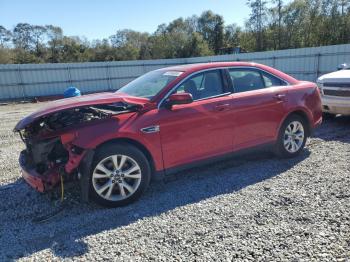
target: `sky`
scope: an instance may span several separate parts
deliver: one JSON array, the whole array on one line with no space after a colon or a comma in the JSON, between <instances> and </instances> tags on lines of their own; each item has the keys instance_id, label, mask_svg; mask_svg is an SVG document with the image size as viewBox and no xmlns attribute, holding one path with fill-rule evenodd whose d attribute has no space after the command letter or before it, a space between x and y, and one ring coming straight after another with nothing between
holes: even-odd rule
<instances>
[{"instance_id":1,"label":"sky","mask_svg":"<svg viewBox=\"0 0 350 262\"><path fill-rule=\"evenodd\" d=\"M168 23L177 18L181 17L185 18L194 15L199 15L206 10L210 10L223 16L226 24L235 23L239 25L243 25L246 18L248 18L250 11L246 4L247 0L142 0L54 0L0 0L0 25L12 30L17 23L24 22L31 24L40 25L50 24L61 27L65 35L72 36L85 36L90 40L107 38L120 29L131 29L137 31L153 33L159 24Z\"/></svg>"}]
</instances>

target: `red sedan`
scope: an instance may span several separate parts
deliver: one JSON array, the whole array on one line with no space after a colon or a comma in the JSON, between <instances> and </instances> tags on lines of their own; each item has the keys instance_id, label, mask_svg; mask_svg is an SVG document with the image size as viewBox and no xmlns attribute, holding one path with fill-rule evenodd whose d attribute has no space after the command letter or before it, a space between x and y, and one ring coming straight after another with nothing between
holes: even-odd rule
<instances>
[{"instance_id":1,"label":"red sedan","mask_svg":"<svg viewBox=\"0 0 350 262\"><path fill-rule=\"evenodd\" d=\"M62 180L66 181L75 179L80 181L83 199L92 198L102 205L113 206L125 205L137 199L147 187L152 176L159 174L167 174L191 166L217 159L234 152L265 145L269 145L278 156L285 157L294 157L300 153L313 130L322 120L321 102L319 91L314 83L296 80L292 77L270 67L254 63L234 62L222 62L169 67L149 72L126 85L114 93L102 93L60 100L50 103L45 107L21 120L15 128L21 135L26 147L19 157L24 179L33 187L42 192L52 189Z\"/></svg>"}]
</instances>

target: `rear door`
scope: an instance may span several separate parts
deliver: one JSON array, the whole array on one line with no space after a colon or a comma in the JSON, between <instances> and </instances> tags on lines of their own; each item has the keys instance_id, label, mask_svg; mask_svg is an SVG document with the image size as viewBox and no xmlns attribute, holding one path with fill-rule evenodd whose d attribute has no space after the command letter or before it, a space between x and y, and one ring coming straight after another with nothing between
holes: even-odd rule
<instances>
[{"instance_id":1,"label":"rear door","mask_svg":"<svg viewBox=\"0 0 350 262\"><path fill-rule=\"evenodd\" d=\"M230 92L225 84L228 81L223 76L222 70L212 70L199 73L184 81L173 93L187 92L192 94L194 100L192 103L183 105L174 105L170 110L162 106L159 111L159 122L163 156L164 166L168 168L185 164L195 161L226 153L232 151L233 147L232 135L233 129L233 115Z\"/></svg>"},{"instance_id":2,"label":"rear door","mask_svg":"<svg viewBox=\"0 0 350 262\"><path fill-rule=\"evenodd\" d=\"M246 148L273 141L276 139L278 128L286 112L285 107L287 89L286 87L287 83L280 79L263 71L253 68L233 68L228 70L229 75L233 85L234 92L232 95L232 104L235 115L235 128L233 142L235 150Z\"/></svg>"}]
</instances>

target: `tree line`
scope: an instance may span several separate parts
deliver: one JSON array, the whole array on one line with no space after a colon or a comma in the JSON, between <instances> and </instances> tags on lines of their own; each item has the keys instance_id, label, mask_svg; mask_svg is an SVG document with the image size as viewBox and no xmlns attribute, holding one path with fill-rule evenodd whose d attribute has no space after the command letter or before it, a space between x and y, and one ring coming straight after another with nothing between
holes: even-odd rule
<instances>
[{"instance_id":1,"label":"tree line","mask_svg":"<svg viewBox=\"0 0 350 262\"><path fill-rule=\"evenodd\" d=\"M219 54L230 52L248 52L317 46L350 43L350 0L293 0L286 3L282 0L248 0L247 4L250 9L250 13L243 27L235 24L226 25L222 16L211 11L205 11L199 16L194 15L187 18L179 18L167 24L161 24L154 33L139 32L129 29L119 30L108 38L90 41L83 37L65 36L61 27L50 25L33 25L26 23L18 23L11 31L0 25L0 63L42 63L112 61L144 59L177 58L203 56Z\"/></svg>"}]
</instances>

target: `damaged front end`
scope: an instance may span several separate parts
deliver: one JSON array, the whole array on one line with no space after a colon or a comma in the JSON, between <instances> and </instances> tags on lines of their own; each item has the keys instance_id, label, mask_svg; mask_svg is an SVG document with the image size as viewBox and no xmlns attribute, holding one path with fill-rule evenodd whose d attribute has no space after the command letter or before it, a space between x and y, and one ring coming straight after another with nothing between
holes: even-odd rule
<instances>
[{"instance_id":1,"label":"damaged front end","mask_svg":"<svg viewBox=\"0 0 350 262\"><path fill-rule=\"evenodd\" d=\"M15 131L19 133L27 148L21 152L19 159L23 178L35 189L40 192L45 192L54 188L60 181L63 176L65 181L77 180L79 170L79 166L89 149L74 145L74 141L77 137L79 128L89 125L98 121L110 119L115 115L128 112L136 111L139 107L123 103L113 103L109 104L86 106L75 108L70 108L44 115L33 121L21 129L15 128Z\"/></svg>"},{"instance_id":2,"label":"damaged front end","mask_svg":"<svg viewBox=\"0 0 350 262\"><path fill-rule=\"evenodd\" d=\"M43 192L51 189L60 181L60 177L64 174L64 163L66 163L68 158L68 153L61 143L59 138L54 138L36 142L30 139L26 140L26 149L20 153L19 161L22 171L23 178L34 188L39 192ZM54 148L59 148L60 153L56 153Z\"/></svg>"}]
</instances>

